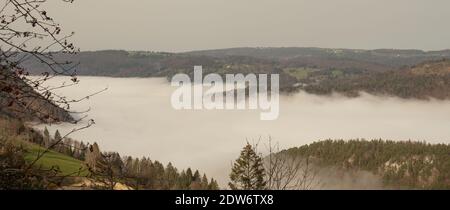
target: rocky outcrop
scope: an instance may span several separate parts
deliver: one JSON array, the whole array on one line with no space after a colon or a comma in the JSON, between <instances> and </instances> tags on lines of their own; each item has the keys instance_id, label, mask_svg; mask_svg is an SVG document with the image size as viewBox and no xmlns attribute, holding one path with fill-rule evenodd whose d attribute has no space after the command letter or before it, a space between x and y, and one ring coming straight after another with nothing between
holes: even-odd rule
<instances>
[{"instance_id":1,"label":"rocky outcrop","mask_svg":"<svg viewBox=\"0 0 450 210\"><path fill-rule=\"evenodd\" d=\"M97 143L92 144L94 145L90 145L87 151L85 159L85 162L90 171L95 173L100 172L103 170L105 163L104 157L100 151L99 147Z\"/></svg>"},{"instance_id":2,"label":"rocky outcrop","mask_svg":"<svg viewBox=\"0 0 450 210\"><path fill-rule=\"evenodd\" d=\"M71 180L69 180L73 183L66 186L63 186L57 189L64 190L95 190L105 185L104 183L101 183L92 179L84 177L78 177ZM116 183L114 187L114 190L134 190L133 188L125 184L121 183Z\"/></svg>"}]
</instances>

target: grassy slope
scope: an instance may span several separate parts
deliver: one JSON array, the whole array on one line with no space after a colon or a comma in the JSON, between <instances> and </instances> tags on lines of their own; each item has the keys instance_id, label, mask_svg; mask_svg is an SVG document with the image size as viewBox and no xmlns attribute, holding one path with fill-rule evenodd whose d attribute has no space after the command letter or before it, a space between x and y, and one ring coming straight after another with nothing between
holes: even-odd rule
<instances>
[{"instance_id":1,"label":"grassy slope","mask_svg":"<svg viewBox=\"0 0 450 210\"><path fill-rule=\"evenodd\" d=\"M44 169L49 169L53 167L58 167L61 172L61 175L78 175L78 172L81 171L79 175L83 176L87 175L87 171L85 169L84 163L81 161L63 154L54 151L50 151L47 153L35 163L36 167L41 167ZM27 162L31 162L35 160L39 153L42 153L45 149L35 144L23 141L21 141L21 145L25 148L27 152L26 152L24 157Z\"/></svg>"}]
</instances>

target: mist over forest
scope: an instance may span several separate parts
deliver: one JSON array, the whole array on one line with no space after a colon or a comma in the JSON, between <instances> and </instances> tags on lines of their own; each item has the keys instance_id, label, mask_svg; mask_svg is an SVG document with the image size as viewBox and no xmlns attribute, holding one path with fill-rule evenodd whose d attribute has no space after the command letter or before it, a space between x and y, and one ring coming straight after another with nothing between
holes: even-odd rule
<instances>
[{"instance_id":1,"label":"mist over forest","mask_svg":"<svg viewBox=\"0 0 450 210\"><path fill-rule=\"evenodd\" d=\"M188 110L178 111L173 109L170 103L170 96L175 88L163 78L119 78L97 77L80 77L79 85L62 89L60 92L75 99L107 87L107 91L74 106L72 110L84 110L91 109L87 114L96 121L95 127L73 134L73 138L89 142L98 142L104 151L117 151L125 155L140 156L149 156L165 163L172 162L175 166L183 168L188 167L201 168L208 174L218 179L222 186L226 185L230 164L238 154L239 150L247 141L256 143L260 138L262 143L270 136L285 149L300 146L324 139L357 139L355 138L425 141L429 143L450 143L450 132L448 128L450 124L450 101L436 100L427 101L374 96L366 94L356 98L350 98L338 95L328 96L313 95L302 92L292 95L283 95L280 99L280 117L273 121L260 121L259 116L260 110ZM48 127L52 132L57 128L61 131L69 131L73 126L56 125ZM56 78L48 85L55 85L67 80L67 78Z\"/></svg>"}]
</instances>

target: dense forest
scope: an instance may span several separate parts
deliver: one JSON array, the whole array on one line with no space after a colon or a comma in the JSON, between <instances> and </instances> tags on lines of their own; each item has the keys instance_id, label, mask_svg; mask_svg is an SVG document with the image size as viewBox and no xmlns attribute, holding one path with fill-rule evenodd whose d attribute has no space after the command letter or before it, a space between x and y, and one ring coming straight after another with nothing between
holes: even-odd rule
<instances>
[{"instance_id":1,"label":"dense forest","mask_svg":"<svg viewBox=\"0 0 450 210\"><path fill-rule=\"evenodd\" d=\"M396 141L374 140L370 141L357 139L348 141L340 140L329 140L317 142L307 145L282 151L282 153L304 158L308 157L317 165L327 167L331 166L346 170L364 170L382 176L384 184L386 188L405 189L450 189L450 145L440 144L430 144L422 142L413 142L409 141L401 142Z\"/></svg>"}]
</instances>

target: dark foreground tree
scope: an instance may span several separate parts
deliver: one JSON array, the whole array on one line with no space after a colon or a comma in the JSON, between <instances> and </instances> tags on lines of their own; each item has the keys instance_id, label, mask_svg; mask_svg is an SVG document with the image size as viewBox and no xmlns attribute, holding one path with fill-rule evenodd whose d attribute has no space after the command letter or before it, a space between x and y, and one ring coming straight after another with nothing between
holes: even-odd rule
<instances>
[{"instance_id":1,"label":"dark foreground tree","mask_svg":"<svg viewBox=\"0 0 450 210\"><path fill-rule=\"evenodd\" d=\"M313 165L308 157L293 156L281 151L278 144L272 144L272 140L270 136L267 145L267 151L263 157L262 153L258 153L259 149L259 142L253 145L247 144L242 151L240 156L234 163L230 177L231 181L229 184L230 188L234 190L256 190L260 189L275 190L308 190L320 187L320 180L318 176L318 168Z\"/></svg>"},{"instance_id":2,"label":"dark foreground tree","mask_svg":"<svg viewBox=\"0 0 450 210\"><path fill-rule=\"evenodd\" d=\"M230 175L231 182L229 183L229 187L234 190L261 190L266 188L266 183L264 179L265 175L265 171L263 165L263 161L261 156L257 154L253 147L248 143L241 152L240 156L235 162L233 166L232 171Z\"/></svg>"}]
</instances>

